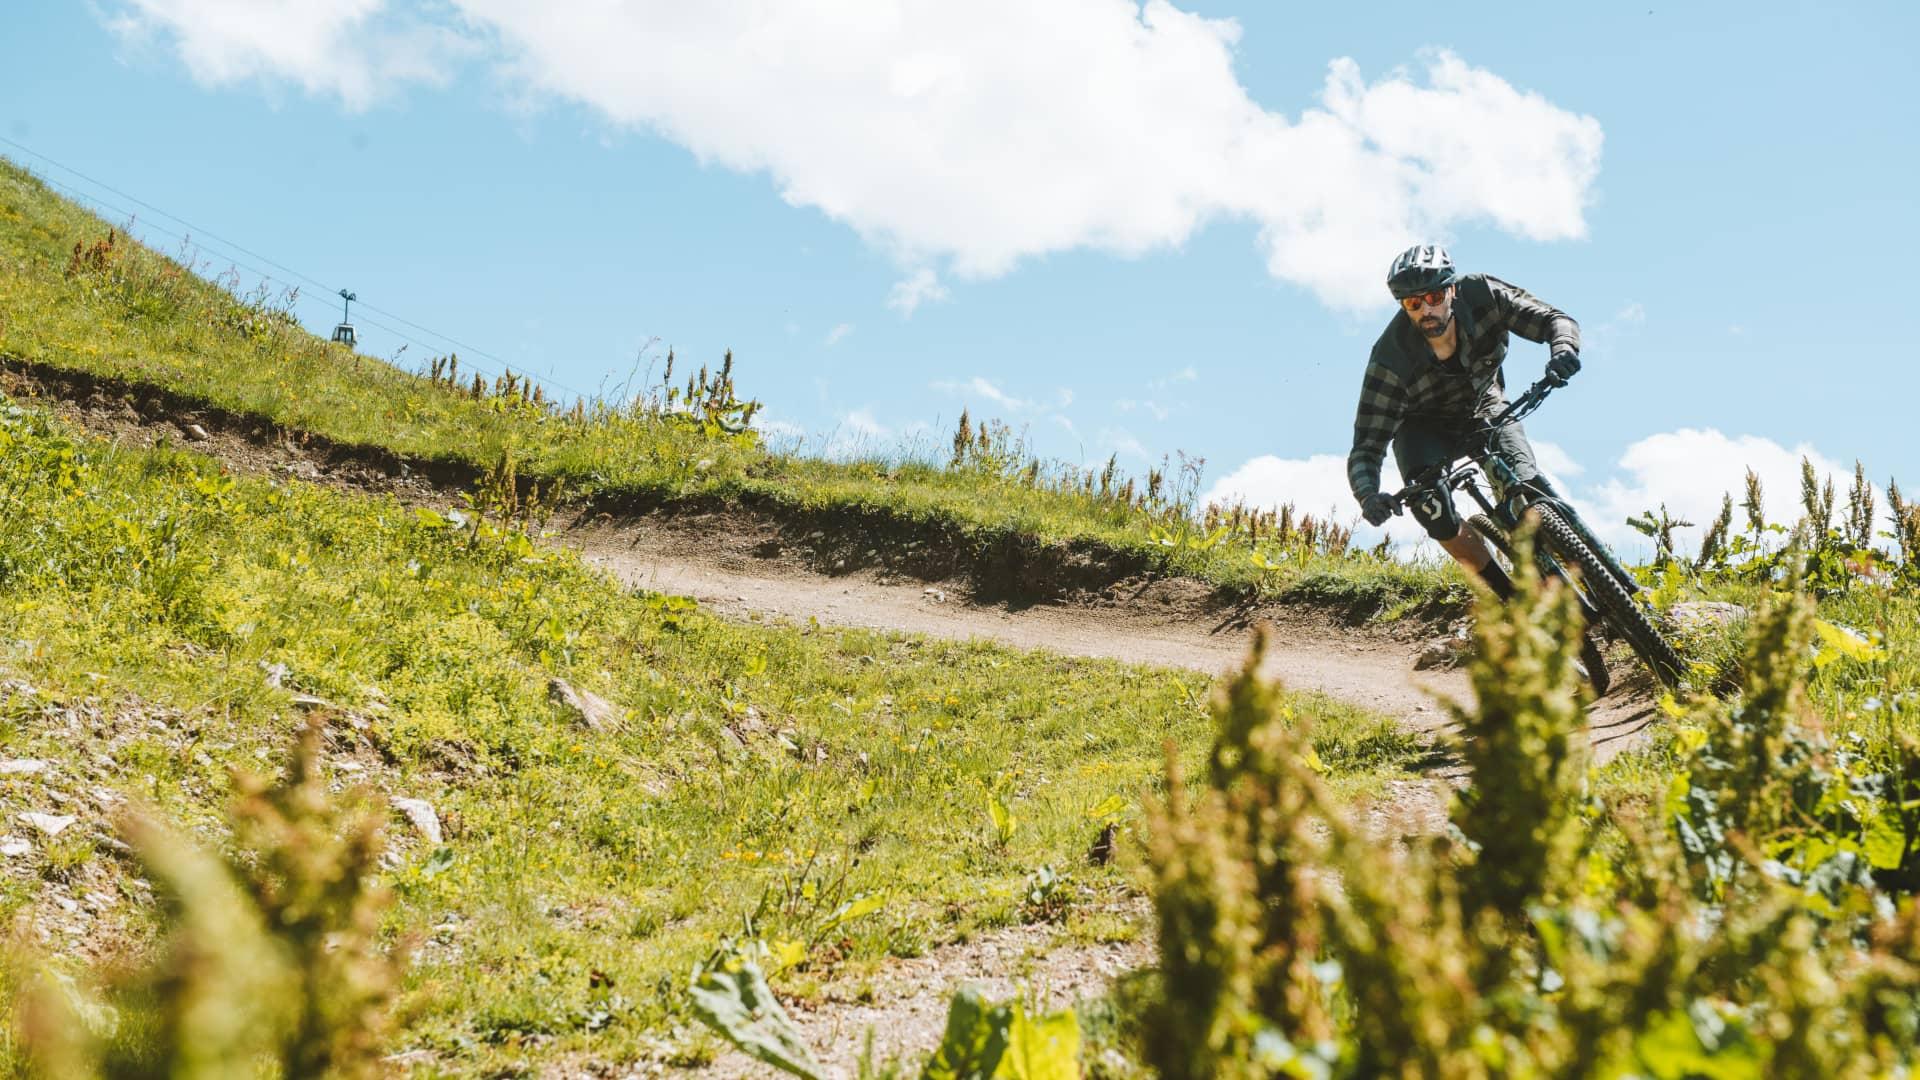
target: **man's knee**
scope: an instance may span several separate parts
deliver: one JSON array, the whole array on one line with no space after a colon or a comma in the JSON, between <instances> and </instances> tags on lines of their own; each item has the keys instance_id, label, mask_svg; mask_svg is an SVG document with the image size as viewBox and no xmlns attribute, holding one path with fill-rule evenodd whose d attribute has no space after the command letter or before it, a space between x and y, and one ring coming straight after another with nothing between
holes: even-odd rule
<instances>
[{"instance_id":1,"label":"man's knee","mask_svg":"<svg viewBox=\"0 0 1920 1080\"><path fill-rule=\"evenodd\" d=\"M1429 487L1417 493L1408 503L1408 509L1411 515L1427 532L1429 536L1438 541L1451 541L1460 534L1461 522L1448 492Z\"/></svg>"}]
</instances>

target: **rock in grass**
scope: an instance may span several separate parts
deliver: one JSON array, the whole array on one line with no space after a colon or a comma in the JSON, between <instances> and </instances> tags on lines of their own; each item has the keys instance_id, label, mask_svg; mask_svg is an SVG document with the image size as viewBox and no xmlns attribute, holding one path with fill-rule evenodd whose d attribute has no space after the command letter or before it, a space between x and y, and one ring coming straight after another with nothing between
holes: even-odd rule
<instances>
[{"instance_id":1,"label":"rock in grass","mask_svg":"<svg viewBox=\"0 0 1920 1080\"><path fill-rule=\"evenodd\" d=\"M1414 664L1415 670L1428 670L1434 668L1449 668L1457 666L1471 657L1474 647L1469 623L1462 622L1446 635L1428 642L1416 657Z\"/></svg>"},{"instance_id":2,"label":"rock in grass","mask_svg":"<svg viewBox=\"0 0 1920 1080\"><path fill-rule=\"evenodd\" d=\"M33 846L24 838L9 835L0 837L0 857L10 858L23 856L31 852Z\"/></svg>"},{"instance_id":3,"label":"rock in grass","mask_svg":"<svg viewBox=\"0 0 1920 1080\"><path fill-rule=\"evenodd\" d=\"M390 803L395 810L399 811L424 838L435 844L443 843L443 834L440 819L435 809L427 800L397 796L390 799Z\"/></svg>"},{"instance_id":4,"label":"rock in grass","mask_svg":"<svg viewBox=\"0 0 1920 1080\"><path fill-rule=\"evenodd\" d=\"M10 759L0 761L0 776L11 775L34 775L45 771L48 767L48 763L42 760L34 759Z\"/></svg>"},{"instance_id":5,"label":"rock in grass","mask_svg":"<svg viewBox=\"0 0 1920 1080\"><path fill-rule=\"evenodd\" d=\"M23 812L18 815L19 820L51 838L57 836L63 831L77 822L77 818L69 815L59 815L29 812Z\"/></svg>"},{"instance_id":6,"label":"rock in grass","mask_svg":"<svg viewBox=\"0 0 1920 1080\"><path fill-rule=\"evenodd\" d=\"M579 690L561 678L555 677L550 680L548 690L550 699L574 721L592 730L603 730L615 724L617 716L612 705L592 692Z\"/></svg>"},{"instance_id":7,"label":"rock in grass","mask_svg":"<svg viewBox=\"0 0 1920 1080\"><path fill-rule=\"evenodd\" d=\"M1749 616L1748 610L1740 605L1726 602L1699 601L1675 603L1669 608L1667 614L1674 625L1684 630L1696 630L1730 626L1746 620Z\"/></svg>"}]
</instances>

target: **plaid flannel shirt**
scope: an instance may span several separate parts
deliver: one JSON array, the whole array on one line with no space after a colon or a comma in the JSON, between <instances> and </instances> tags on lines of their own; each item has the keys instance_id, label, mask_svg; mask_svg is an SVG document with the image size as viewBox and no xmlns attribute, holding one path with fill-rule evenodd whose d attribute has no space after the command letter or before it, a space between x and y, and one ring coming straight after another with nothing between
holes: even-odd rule
<instances>
[{"instance_id":1,"label":"plaid flannel shirt","mask_svg":"<svg viewBox=\"0 0 1920 1080\"><path fill-rule=\"evenodd\" d=\"M1413 416L1462 421L1493 414L1506 404L1502 366L1506 357L1510 332L1537 343L1579 351L1579 331L1574 319L1519 288L1491 276L1474 274L1457 278L1454 311L1458 324L1457 363L1441 364L1404 310L1398 311L1373 348L1363 380L1348 463L1349 488L1360 502L1378 491L1384 453L1404 420Z\"/></svg>"}]
</instances>

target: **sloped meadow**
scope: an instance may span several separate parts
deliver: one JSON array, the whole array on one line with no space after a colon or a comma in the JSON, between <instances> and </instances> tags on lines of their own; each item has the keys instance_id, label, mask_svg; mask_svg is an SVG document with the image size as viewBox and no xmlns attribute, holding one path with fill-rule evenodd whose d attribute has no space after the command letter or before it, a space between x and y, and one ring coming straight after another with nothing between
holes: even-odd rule
<instances>
[{"instance_id":1,"label":"sloped meadow","mask_svg":"<svg viewBox=\"0 0 1920 1080\"><path fill-rule=\"evenodd\" d=\"M723 940L760 942L780 959L774 983L793 999L957 937L1020 920L1053 919L1069 935L1132 932L1094 909L1127 890L1128 846L1115 867L1087 863L1087 846L1108 823L1127 831L1170 743L1198 754L1207 736L1205 676L880 634L725 623L672 596L627 592L483 505L447 515L301 484L231 477L209 459L166 446L130 451L73 436L44 414L4 403L0 417L0 759L23 764L0 778L0 803L14 842L0 878L0 906L15 924L13 989L56 975L78 1003L179 936L183 896L156 828L196 850L227 853L242 879L278 857L272 839L231 825L236 797L289 770L296 733L315 725L309 796L371 808L385 836L370 885L392 894L367 939L369 954L410 953L383 1052L423 1051L444 1067L491 1070L540 1061L700 1060L717 1044L689 1020L687 976ZM1322 766L1359 789L1420 753L1386 723L1324 699L1300 698L1299 713L1317 718ZM149 1065L172 1045L136 994L99 1037ZM1044 905L1030 902L1030 878L1053 882Z\"/></svg>"}]
</instances>

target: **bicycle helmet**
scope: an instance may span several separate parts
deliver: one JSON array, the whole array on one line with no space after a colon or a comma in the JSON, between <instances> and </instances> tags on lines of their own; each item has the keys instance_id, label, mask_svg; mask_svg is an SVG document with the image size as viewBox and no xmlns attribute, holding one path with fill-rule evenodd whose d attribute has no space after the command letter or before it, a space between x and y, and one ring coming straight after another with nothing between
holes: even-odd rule
<instances>
[{"instance_id":1,"label":"bicycle helmet","mask_svg":"<svg viewBox=\"0 0 1920 1080\"><path fill-rule=\"evenodd\" d=\"M1401 299L1440 289L1452 284L1456 277L1455 267L1447 251L1438 245L1416 245L1405 250L1394 260L1387 277L1387 284L1394 298Z\"/></svg>"}]
</instances>

